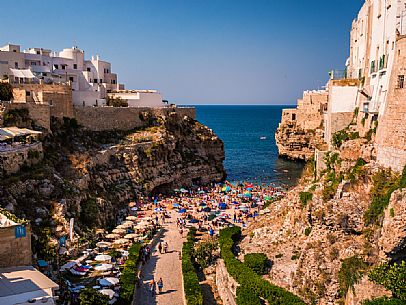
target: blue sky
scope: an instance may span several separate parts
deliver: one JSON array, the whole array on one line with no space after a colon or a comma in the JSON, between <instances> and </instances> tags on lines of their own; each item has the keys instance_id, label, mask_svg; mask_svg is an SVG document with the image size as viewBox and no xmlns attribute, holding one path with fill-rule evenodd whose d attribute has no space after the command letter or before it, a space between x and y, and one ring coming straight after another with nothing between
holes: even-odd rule
<instances>
[{"instance_id":1,"label":"blue sky","mask_svg":"<svg viewBox=\"0 0 406 305\"><path fill-rule=\"evenodd\" d=\"M42 47L57 50L75 45L85 50L88 59L92 54L100 54L101 58L112 62L112 70L119 74L119 82L125 83L127 88L138 89L152 88L160 90L166 99L179 104L294 104L304 89L317 89L324 85L328 77L328 71L334 68L342 69L349 52L349 33L351 22L364 2L360 0L340 0L336 1L314 0L163 0L81 1L77 0L63 1L32 1L15 0L2 3L1 19L3 27L0 33L0 44L13 43L21 44L23 48Z\"/></svg>"}]
</instances>

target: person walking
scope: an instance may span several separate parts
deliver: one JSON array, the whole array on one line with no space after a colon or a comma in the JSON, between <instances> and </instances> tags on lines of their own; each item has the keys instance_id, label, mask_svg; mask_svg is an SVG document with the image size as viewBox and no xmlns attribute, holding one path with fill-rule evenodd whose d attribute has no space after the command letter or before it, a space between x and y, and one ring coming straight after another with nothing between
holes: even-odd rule
<instances>
[{"instance_id":1,"label":"person walking","mask_svg":"<svg viewBox=\"0 0 406 305\"><path fill-rule=\"evenodd\" d=\"M154 278L152 278L149 284L149 288L152 295L153 296L155 295L156 291L156 281L155 283Z\"/></svg>"},{"instance_id":2,"label":"person walking","mask_svg":"<svg viewBox=\"0 0 406 305\"><path fill-rule=\"evenodd\" d=\"M163 286L163 282L162 278L160 278L157 283L158 288L160 295L162 292Z\"/></svg>"},{"instance_id":3,"label":"person walking","mask_svg":"<svg viewBox=\"0 0 406 305\"><path fill-rule=\"evenodd\" d=\"M164 249L164 253L167 253L168 249L168 244L165 240L163 248Z\"/></svg>"}]
</instances>

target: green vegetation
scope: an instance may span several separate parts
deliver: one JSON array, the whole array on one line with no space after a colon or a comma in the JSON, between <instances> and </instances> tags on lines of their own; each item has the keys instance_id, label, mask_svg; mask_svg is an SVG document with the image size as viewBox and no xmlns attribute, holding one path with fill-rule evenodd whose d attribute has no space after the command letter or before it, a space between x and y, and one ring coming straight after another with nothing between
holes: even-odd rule
<instances>
[{"instance_id":1,"label":"green vegetation","mask_svg":"<svg viewBox=\"0 0 406 305\"><path fill-rule=\"evenodd\" d=\"M343 260L342 263L341 268L338 274L338 278L340 287L340 293L344 298L350 288L353 289L354 285L361 279L365 272L368 266L362 259L356 256L354 256Z\"/></svg>"},{"instance_id":2,"label":"green vegetation","mask_svg":"<svg viewBox=\"0 0 406 305\"><path fill-rule=\"evenodd\" d=\"M19 218L15 215L11 213L5 209L1 207L0 208L0 214L4 215L5 216L10 220L20 224L28 224L29 221L25 219L21 219Z\"/></svg>"},{"instance_id":3,"label":"green vegetation","mask_svg":"<svg viewBox=\"0 0 406 305\"><path fill-rule=\"evenodd\" d=\"M245 287L239 286L237 289L236 294L237 298L236 299L236 303L239 305L261 305L262 303L260 297L257 295L252 295L250 289Z\"/></svg>"},{"instance_id":4,"label":"green vegetation","mask_svg":"<svg viewBox=\"0 0 406 305\"><path fill-rule=\"evenodd\" d=\"M4 126L22 126L22 125L31 127L32 123L32 121L29 116L29 110L26 108L22 108L20 109L13 109L6 112L3 122Z\"/></svg>"},{"instance_id":5,"label":"green vegetation","mask_svg":"<svg viewBox=\"0 0 406 305\"><path fill-rule=\"evenodd\" d=\"M81 207L80 218L81 223L90 228L93 228L98 222L99 210L99 206L97 205L96 198L90 198L81 203Z\"/></svg>"},{"instance_id":6,"label":"green vegetation","mask_svg":"<svg viewBox=\"0 0 406 305\"><path fill-rule=\"evenodd\" d=\"M200 286L198 277L195 271L193 253L194 255L194 245L196 233L196 228L191 227L189 231L186 242L183 244L182 253L182 268L184 287L184 291L186 299L188 305L203 305L203 298L202 291Z\"/></svg>"},{"instance_id":7,"label":"green vegetation","mask_svg":"<svg viewBox=\"0 0 406 305\"><path fill-rule=\"evenodd\" d=\"M367 163L366 161L361 158L358 158L353 168L350 169L348 176L348 178L351 182L352 183L356 182L360 177L364 176L366 172L365 173L364 167Z\"/></svg>"},{"instance_id":8,"label":"green vegetation","mask_svg":"<svg viewBox=\"0 0 406 305\"><path fill-rule=\"evenodd\" d=\"M79 304L82 305L108 305L109 299L109 297L100 293L96 290L92 288L87 288L83 290L82 290L79 297Z\"/></svg>"},{"instance_id":9,"label":"green vegetation","mask_svg":"<svg viewBox=\"0 0 406 305\"><path fill-rule=\"evenodd\" d=\"M383 298L373 299L375 300L370 300L363 302L363 305L402 305L406 304L402 301L398 299L390 299L386 297L381 297Z\"/></svg>"},{"instance_id":10,"label":"green vegetation","mask_svg":"<svg viewBox=\"0 0 406 305\"><path fill-rule=\"evenodd\" d=\"M311 232L312 228L311 227L307 227L305 230L304 234L307 236L309 236Z\"/></svg>"},{"instance_id":11,"label":"green vegetation","mask_svg":"<svg viewBox=\"0 0 406 305\"><path fill-rule=\"evenodd\" d=\"M307 203L311 201L312 201L313 197L313 194L309 192L300 192L299 196L303 207L307 206Z\"/></svg>"},{"instance_id":12,"label":"green vegetation","mask_svg":"<svg viewBox=\"0 0 406 305\"><path fill-rule=\"evenodd\" d=\"M268 273L268 269L269 265L268 263L268 259L266 255L262 253L249 253L251 254L246 254L244 257L244 264L255 272L259 275L264 275Z\"/></svg>"},{"instance_id":13,"label":"green vegetation","mask_svg":"<svg viewBox=\"0 0 406 305\"><path fill-rule=\"evenodd\" d=\"M130 246L128 259L126 260L122 274L120 278L120 300L124 304L131 304L133 299L134 290L137 279L136 273L140 258L140 252L142 247L141 243L136 243Z\"/></svg>"},{"instance_id":14,"label":"green vegetation","mask_svg":"<svg viewBox=\"0 0 406 305\"><path fill-rule=\"evenodd\" d=\"M6 83L0 82L0 101L9 101L13 98L12 87L9 83Z\"/></svg>"},{"instance_id":15,"label":"green vegetation","mask_svg":"<svg viewBox=\"0 0 406 305\"><path fill-rule=\"evenodd\" d=\"M332 141L334 146L338 148L342 145L342 143L347 141L350 140L358 139L360 136L358 132L349 132L348 127L347 128L337 132L333 134Z\"/></svg>"},{"instance_id":16,"label":"green vegetation","mask_svg":"<svg viewBox=\"0 0 406 305\"><path fill-rule=\"evenodd\" d=\"M391 265L387 263L384 263L377 267L372 270L369 274L369 279L374 282L378 284L382 285L387 289L391 291L393 298L398 299L404 302L406 301L406 264L403 260L400 264L395 263ZM386 304L392 304L392 303L383 303ZM373 304L379 304L378 302ZM394 305L398 303L393 303Z\"/></svg>"},{"instance_id":17,"label":"green vegetation","mask_svg":"<svg viewBox=\"0 0 406 305\"><path fill-rule=\"evenodd\" d=\"M239 283L241 288L237 294L237 305L258 304L260 298L266 299L269 304L278 305L300 305L306 304L298 297L284 289L276 286L263 279L250 268L236 258L233 252L234 245L241 237L241 229L238 227L230 227L220 231L220 235L219 240L221 252L221 256L225 263L228 271L233 278Z\"/></svg>"},{"instance_id":18,"label":"green vegetation","mask_svg":"<svg viewBox=\"0 0 406 305\"><path fill-rule=\"evenodd\" d=\"M382 169L373 176L373 187L371 192L372 200L371 204L364 214L364 220L368 226L369 225L374 224L379 225L384 211L389 204L390 198L393 192L398 189L401 185L399 177L393 174L390 169Z\"/></svg>"},{"instance_id":19,"label":"green vegetation","mask_svg":"<svg viewBox=\"0 0 406 305\"><path fill-rule=\"evenodd\" d=\"M209 240L198 244L196 248L194 250L194 257L196 262L202 269L206 268L213 263L215 258L214 254L218 247L218 243L217 242L213 240Z\"/></svg>"}]
</instances>

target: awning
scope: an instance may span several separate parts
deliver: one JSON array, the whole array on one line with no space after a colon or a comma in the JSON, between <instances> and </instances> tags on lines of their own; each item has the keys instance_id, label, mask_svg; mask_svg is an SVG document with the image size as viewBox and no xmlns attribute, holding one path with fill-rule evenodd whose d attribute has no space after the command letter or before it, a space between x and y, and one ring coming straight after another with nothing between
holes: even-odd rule
<instances>
[{"instance_id":1,"label":"awning","mask_svg":"<svg viewBox=\"0 0 406 305\"><path fill-rule=\"evenodd\" d=\"M31 79L36 78L32 72L31 70L27 69L14 69L10 68L10 70L14 77L21 78L26 78Z\"/></svg>"},{"instance_id":2,"label":"awning","mask_svg":"<svg viewBox=\"0 0 406 305\"><path fill-rule=\"evenodd\" d=\"M0 128L0 141L4 141L4 140L20 136L24 136L36 134L41 134L41 132L32 130L31 129L14 127L8 127L6 128Z\"/></svg>"}]
</instances>

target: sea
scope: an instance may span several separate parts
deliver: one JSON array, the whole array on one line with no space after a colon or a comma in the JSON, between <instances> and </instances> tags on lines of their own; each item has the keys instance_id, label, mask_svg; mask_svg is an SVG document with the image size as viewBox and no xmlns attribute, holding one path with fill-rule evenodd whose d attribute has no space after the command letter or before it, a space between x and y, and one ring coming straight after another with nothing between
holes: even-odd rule
<instances>
[{"instance_id":1,"label":"sea","mask_svg":"<svg viewBox=\"0 0 406 305\"><path fill-rule=\"evenodd\" d=\"M248 181L260 184L273 184L285 186L291 186L295 185L303 170L304 166L303 162L290 161L283 158L279 157L274 135L281 119L282 109L294 107L292 106L275 106L271 105L261 106L245 106L201 105L197 105L196 110L197 120L212 129L222 140L225 146L225 160L224 164L227 174L227 180L231 182Z\"/></svg>"}]
</instances>

